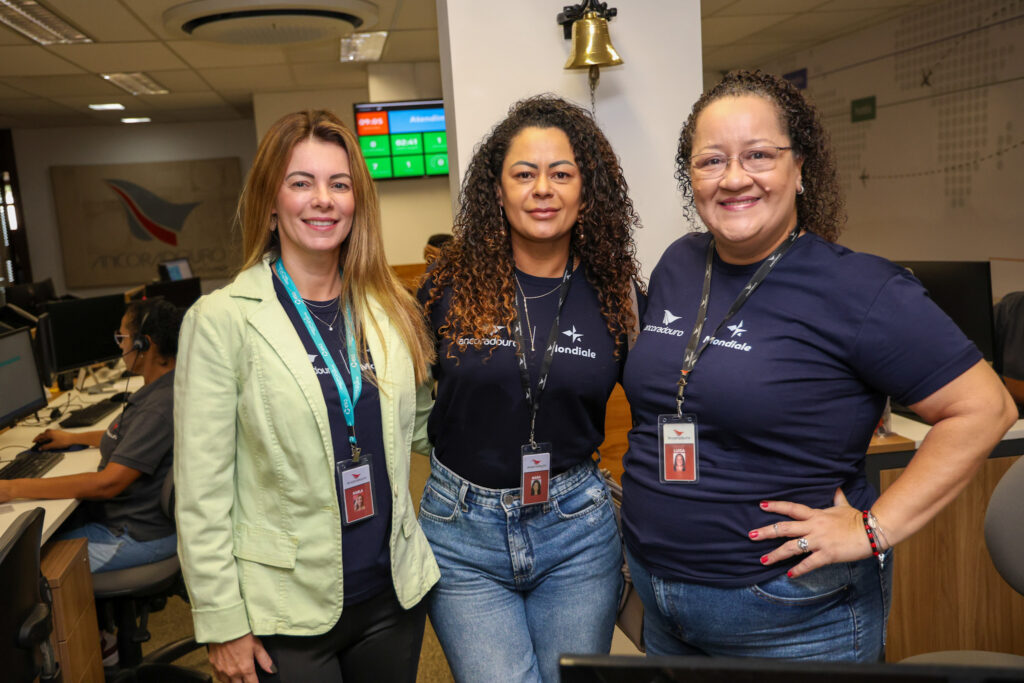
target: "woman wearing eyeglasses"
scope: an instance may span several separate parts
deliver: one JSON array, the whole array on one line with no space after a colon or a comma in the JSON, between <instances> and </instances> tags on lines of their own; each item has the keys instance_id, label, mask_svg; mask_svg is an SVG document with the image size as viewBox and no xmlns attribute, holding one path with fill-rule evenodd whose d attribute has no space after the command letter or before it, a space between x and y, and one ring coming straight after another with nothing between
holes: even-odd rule
<instances>
[{"instance_id":1,"label":"woman wearing eyeglasses","mask_svg":"<svg viewBox=\"0 0 1024 683\"><path fill-rule=\"evenodd\" d=\"M625 459L623 525L633 579L645 605L645 638L648 653L828 660L877 660L883 653L891 580L891 547L921 528L957 495L1016 417L1011 400L978 352L910 274L882 259L836 245L843 220L842 202L831 149L817 113L789 83L768 74L733 72L698 100L681 133L676 171L683 193L709 230L686 235L668 248L653 273L641 336L627 359L624 384L635 424ZM889 394L934 425L903 475L879 498L866 482L863 457Z\"/></svg>"},{"instance_id":2,"label":"woman wearing eyeglasses","mask_svg":"<svg viewBox=\"0 0 1024 683\"><path fill-rule=\"evenodd\" d=\"M142 377L144 386L127 399L123 412L104 430L82 432L48 429L33 438L39 451L66 449L76 444L100 449L101 459L99 471L58 477L0 481L0 503L15 498L50 499L73 498L87 500L64 525L57 538L87 538L91 572L98 573L142 565L172 556L176 549L175 524L160 508L160 492L173 463L173 382L182 312L174 305L160 298L130 304L113 339L119 345L127 372Z\"/></svg>"}]
</instances>

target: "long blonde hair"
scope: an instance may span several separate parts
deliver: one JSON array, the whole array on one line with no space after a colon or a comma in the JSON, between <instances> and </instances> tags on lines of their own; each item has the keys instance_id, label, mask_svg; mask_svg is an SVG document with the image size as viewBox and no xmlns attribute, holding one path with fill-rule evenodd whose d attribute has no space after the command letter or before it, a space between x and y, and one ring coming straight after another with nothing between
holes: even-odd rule
<instances>
[{"instance_id":1,"label":"long blonde hair","mask_svg":"<svg viewBox=\"0 0 1024 683\"><path fill-rule=\"evenodd\" d=\"M268 253L279 252L277 233L271 230L274 205L294 147L300 142L313 139L340 145L348 154L355 204L355 213L351 230L341 247L339 259L342 270L341 302L352 305L357 343L363 363L367 362L364 326L369 294L377 299L400 334L412 358L417 384L425 380L434 357L434 345L426 327L422 310L415 298L401 285L385 260L378 196L355 135L334 113L324 110L310 110L286 115L273 124L262 139L239 200L236 219L241 229L243 240L243 270L260 262ZM370 318L375 330L382 336L377 320Z\"/></svg>"}]
</instances>

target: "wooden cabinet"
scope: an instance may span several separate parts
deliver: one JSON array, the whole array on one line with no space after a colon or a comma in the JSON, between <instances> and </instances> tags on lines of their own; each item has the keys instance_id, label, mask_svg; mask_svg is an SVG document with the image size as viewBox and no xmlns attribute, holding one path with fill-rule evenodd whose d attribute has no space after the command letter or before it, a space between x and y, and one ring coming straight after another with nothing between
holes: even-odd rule
<instances>
[{"instance_id":1,"label":"wooden cabinet","mask_svg":"<svg viewBox=\"0 0 1024 683\"><path fill-rule=\"evenodd\" d=\"M60 541L50 541L42 548L41 563L42 573L48 580L53 597L54 629L51 637L65 683L103 683L104 678L97 620L85 539L75 539Z\"/></svg>"}]
</instances>

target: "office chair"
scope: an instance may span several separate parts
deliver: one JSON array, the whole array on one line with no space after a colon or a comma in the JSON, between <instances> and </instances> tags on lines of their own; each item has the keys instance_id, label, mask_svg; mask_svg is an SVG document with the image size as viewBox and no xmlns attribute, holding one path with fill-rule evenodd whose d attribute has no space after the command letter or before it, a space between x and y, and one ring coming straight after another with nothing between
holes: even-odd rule
<instances>
[{"instance_id":1,"label":"office chair","mask_svg":"<svg viewBox=\"0 0 1024 683\"><path fill-rule=\"evenodd\" d=\"M20 683L36 680L45 681L62 681L61 672L49 639L53 626L49 585L40 570L40 552L44 512L42 508L35 508L19 516L0 539L0 660L2 664L4 680Z\"/></svg>"},{"instance_id":2,"label":"office chair","mask_svg":"<svg viewBox=\"0 0 1024 683\"><path fill-rule=\"evenodd\" d=\"M1024 457L1020 457L1003 476L992 493L986 512L984 528L986 545L997 572L1017 592L1024 595L1024 537L1021 533L1021 521L1024 517ZM973 650L921 653L904 659L899 663L926 664L955 664L1015 668L1024 670L1024 656L1008 653Z\"/></svg>"},{"instance_id":3,"label":"office chair","mask_svg":"<svg viewBox=\"0 0 1024 683\"><path fill-rule=\"evenodd\" d=\"M118 670L107 678L107 682L156 681L163 683L210 683L211 679L208 675L171 664L175 660L200 647L191 636L162 647L143 658L141 644L151 637L146 625L151 612L163 609L168 598L176 594L187 600L178 559L176 554L168 559L136 567L93 574L93 588L100 614L111 614L117 628ZM168 517L173 519L173 472L169 471L166 476L161 495L161 508Z\"/></svg>"}]
</instances>

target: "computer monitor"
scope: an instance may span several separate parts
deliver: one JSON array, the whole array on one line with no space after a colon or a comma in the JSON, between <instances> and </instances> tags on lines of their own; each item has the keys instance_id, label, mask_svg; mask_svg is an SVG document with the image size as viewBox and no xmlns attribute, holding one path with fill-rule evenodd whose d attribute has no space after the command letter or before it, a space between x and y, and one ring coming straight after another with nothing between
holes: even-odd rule
<instances>
[{"instance_id":1,"label":"computer monitor","mask_svg":"<svg viewBox=\"0 0 1024 683\"><path fill-rule=\"evenodd\" d=\"M0 334L0 385L4 388L0 395L0 428L12 426L26 416L47 406L48 396L42 384L39 380L38 367L30 329L26 327Z\"/></svg>"},{"instance_id":2,"label":"computer monitor","mask_svg":"<svg viewBox=\"0 0 1024 683\"><path fill-rule=\"evenodd\" d=\"M51 277L44 280L30 283L10 285L4 289L6 303L11 303L32 314L37 314L43 311L47 302L56 298L54 286Z\"/></svg>"},{"instance_id":3,"label":"computer monitor","mask_svg":"<svg viewBox=\"0 0 1024 683\"><path fill-rule=\"evenodd\" d=\"M1020 672L1016 669L977 666L818 662L683 656L650 656L646 657L601 655L563 655L560 659L560 675L562 683L660 683L674 681L689 683L818 683L822 681L837 683L1006 683L1020 680Z\"/></svg>"},{"instance_id":4,"label":"computer monitor","mask_svg":"<svg viewBox=\"0 0 1024 683\"><path fill-rule=\"evenodd\" d=\"M964 333L979 349L987 361L994 362L994 321L990 263L986 261L901 261L897 263L908 268L927 290L932 299L960 328Z\"/></svg>"},{"instance_id":5,"label":"computer monitor","mask_svg":"<svg viewBox=\"0 0 1024 683\"><path fill-rule=\"evenodd\" d=\"M161 297L183 309L190 307L202 294L200 278L194 277L186 279L149 283L144 286L144 299Z\"/></svg>"},{"instance_id":6,"label":"computer monitor","mask_svg":"<svg viewBox=\"0 0 1024 683\"><path fill-rule=\"evenodd\" d=\"M158 270L159 276L162 281L174 281L192 278L193 274L188 258L183 257L176 259L165 261L158 264Z\"/></svg>"},{"instance_id":7,"label":"computer monitor","mask_svg":"<svg viewBox=\"0 0 1024 683\"><path fill-rule=\"evenodd\" d=\"M55 372L63 372L118 358L122 353L113 338L113 333L119 329L126 305L123 294L50 302L46 307L51 319L55 366Z\"/></svg>"}]
</instances>

